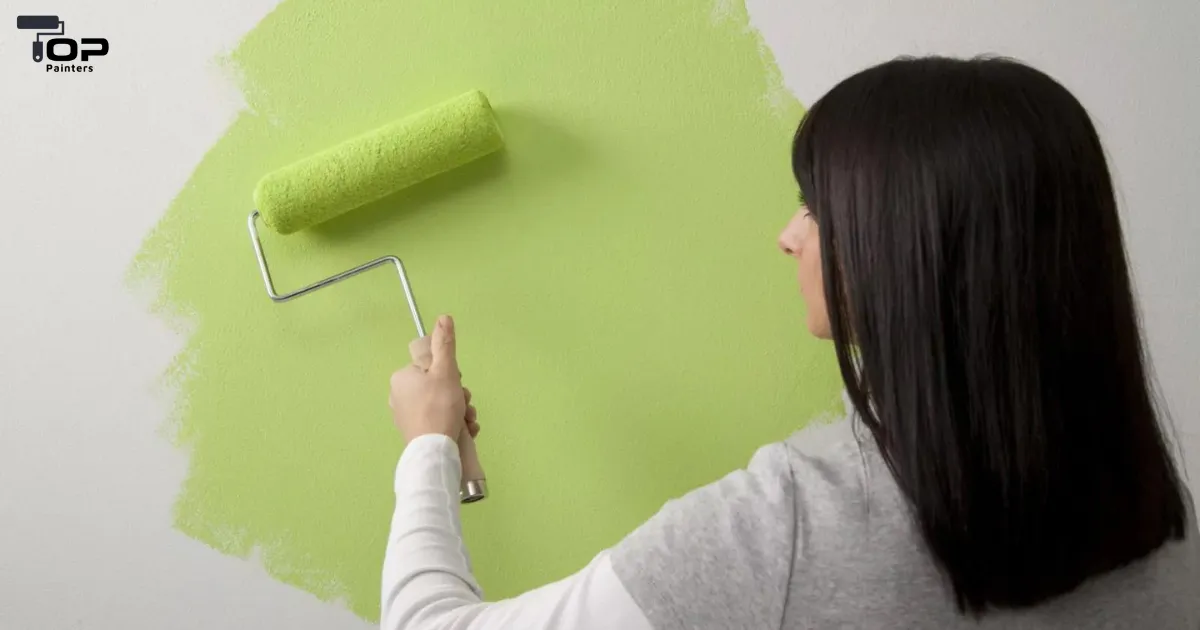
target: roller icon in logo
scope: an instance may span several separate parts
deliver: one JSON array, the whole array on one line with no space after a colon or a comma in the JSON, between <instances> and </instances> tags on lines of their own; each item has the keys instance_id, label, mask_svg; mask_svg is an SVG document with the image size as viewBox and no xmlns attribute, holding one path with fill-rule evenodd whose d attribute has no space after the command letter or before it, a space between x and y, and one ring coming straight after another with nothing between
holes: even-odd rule
<instances>
[{"instance_id":1,"label":"roller icon in logo","mask_svg":"<svg viewBox=\"0 0 1200 630\"><path fill-rule=\"evenodd\" d=\"M41 16L17 16L17 29L42 31L37 34L32 45L32 57L34 62L42 62L44 55L44 44L41 40L42 35L63 35L65 31L65 23L57 16L49 15Z\"/></svg>"}]
</instances>

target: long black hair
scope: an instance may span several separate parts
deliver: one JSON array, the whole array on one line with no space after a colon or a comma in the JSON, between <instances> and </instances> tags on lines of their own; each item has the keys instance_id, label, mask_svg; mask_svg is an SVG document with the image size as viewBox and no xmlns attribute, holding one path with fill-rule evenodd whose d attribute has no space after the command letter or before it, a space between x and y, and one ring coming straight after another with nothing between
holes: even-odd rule
<instances>
[{"instance_id":1,"label":"long black hair","mask_svg":"<svg viewBox=\"0 0 1200 630\"><path fill-rule=\"evenodd\" d=\"M1087 579L1144 557L1170 539L1182 539L1187 518L1179 473L1169 452L1149 378L1113 187L1101 142L1083 106L1058 82L1038 70L1008 59L897 58L845 79L809 108L793 143L793 170L803 198L818 224L826 299L832 333L847 392L905 494L931 554L949 580L960 610L978 615L990 608L1025 608L1069 591Z\"/></svg>"}]
</instances>

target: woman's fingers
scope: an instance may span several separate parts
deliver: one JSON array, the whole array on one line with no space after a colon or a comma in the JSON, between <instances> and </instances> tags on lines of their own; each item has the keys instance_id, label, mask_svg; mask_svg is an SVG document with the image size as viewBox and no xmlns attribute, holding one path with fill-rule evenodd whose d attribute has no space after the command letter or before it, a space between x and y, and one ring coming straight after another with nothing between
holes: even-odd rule
<instances>
[{"instance_id":1,"label":"woman's fingers","mask_svg":"<svg viewBox=\"0 0 1200 630\"><path fill-rule=\"evenodd\" d=\"M462 387L467 408L464 418L469 434L473 438L479 434L480 430L480 426L478 423L478 413L476 408L470 404L472 399L472 393L468 387Z\"/></svg>"},{"instance_id":2,"label":"woman's fingers","mask_svg":"<svg viewBox=\"0 0 1200 630\"><path fill-rule=\"evenodd\" d=\"M466 414L464 419L469 433L473 439L480 431L480 425L478 424L477 411L474 406L468 405Z\"/></svg>"},{"instance_id":3,"label":"woman's fingers","mask_svg":"<svg viewBox=\"0 0 1200 630\"><path fill-rule=\"evenodd\" d=\"M413 364L423 370L428 370L432 362L431 336L424 336L416 339L409 343L409 348L410 356Z\"/></svg>"}]
</instances>

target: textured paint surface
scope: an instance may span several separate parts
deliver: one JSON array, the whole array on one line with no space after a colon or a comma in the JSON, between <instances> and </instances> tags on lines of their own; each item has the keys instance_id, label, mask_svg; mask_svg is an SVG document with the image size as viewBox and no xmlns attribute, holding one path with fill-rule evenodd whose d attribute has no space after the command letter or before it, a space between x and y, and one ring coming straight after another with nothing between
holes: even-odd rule
<instances>
[{"instance_id":1,"label":"textured paint surface","mask_svg":"<svg viewBox=\"0 0 1200 630\"><path fill-rule=\"evenodd\" d=\"M488 94L505 133L506 150L307 232L264 239L282 290L383 255L404 258L426 319L450 311L458 320L460 362L485 426L478 446L494 492L488 502L464 507L464 526L477 573L490 598L506 597L569 574L652 514L666 500L744 465L755 447L783 437L837 404L838 378L829 348L807 338L792 265L774 250L773 238L793 210L795 193L787 167L789 136L803 109L781 88L772 60L738 4L670 0L601 4L530 0L500 2L288 0L264 20L229 56L250 105L194 172L134 261L132 277L159 285L158 313L188 321L189 343L166 377L179 394L171 435L191 453L191 470L176 506L177 528L227 554L259 557L272 575L374 620L378 613L378 575L392 506L391 475L401 447L386 405L387 377L404 362L412 329L396 277L382 270L291 303L275 305L265 296L244 225L254 185L263 174L346 138L474 88Z\"/></svg>"}]
</instances>

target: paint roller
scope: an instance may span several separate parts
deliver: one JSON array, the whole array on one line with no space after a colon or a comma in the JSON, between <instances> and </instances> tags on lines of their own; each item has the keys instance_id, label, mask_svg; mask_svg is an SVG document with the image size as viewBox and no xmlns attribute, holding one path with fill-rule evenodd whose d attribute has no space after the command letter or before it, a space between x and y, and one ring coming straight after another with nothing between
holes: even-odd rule
<instances>
[{"instance_id":1,"label":"paint roller","mask_svg":"<svg viewBox=\"0 0 1200 630\"><path fill-rule=\"evenodd\" d=\"M265 175L257 184L253 196L255 207L248 220L249 231L268 297L278 303L295 299L378 267L392 266L396 270L419 338L427 335L402 260L395 255L384 256L287 293L276 292L258 232L259 221L279 234L288 235L324 222L378 200L410 186L499 150L504 140L488 100L480 91L473 90L423 111L362 134ZM460 499L465 504L487 497L486 480L471 436L464 430L459 441L463 472Z\"/></svg>"},{"instance_id":2,"label":"paint roller","mask_svg":"<svg viewBox=\"0 0 1200 630\"><path fill-rule=\"evenodd\" d=\"M43 31L35 34L35 40L32 44L31 55L34 62L42 62L44 51L44 43L40 38L44 35L63 35L65 31L65 23L55 15L22 15L17 17L17 29Z\"/></svg>"}]
</instances>

